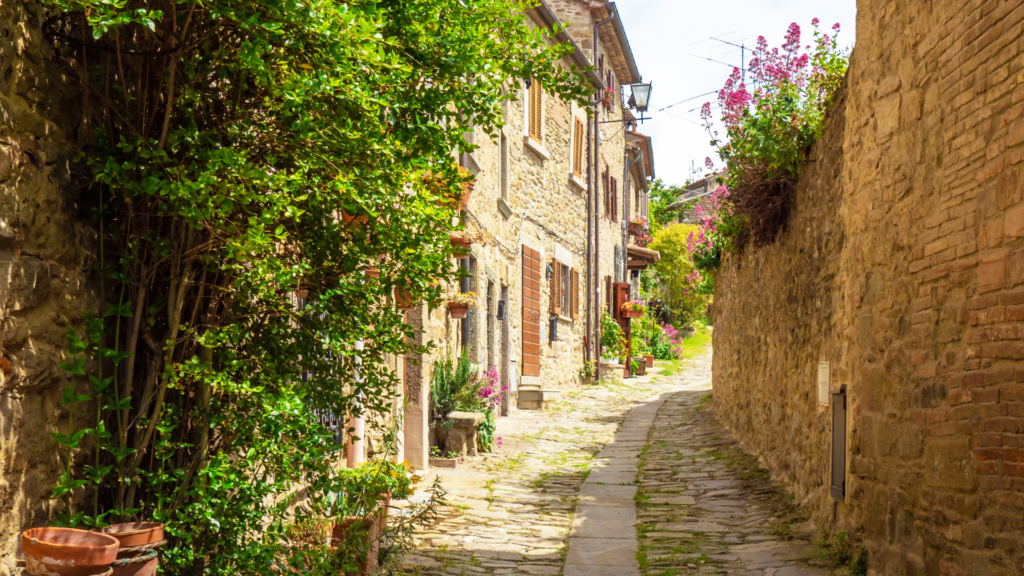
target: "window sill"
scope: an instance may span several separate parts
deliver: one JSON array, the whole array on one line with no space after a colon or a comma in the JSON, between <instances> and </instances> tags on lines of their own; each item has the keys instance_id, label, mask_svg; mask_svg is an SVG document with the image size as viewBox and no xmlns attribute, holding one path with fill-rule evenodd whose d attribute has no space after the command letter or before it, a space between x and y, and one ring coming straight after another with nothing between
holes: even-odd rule
<instances>
[{"instance_id":1,"label":"window sill","mask_svg":"<svg viewBox=\"0 0 1024 576\"><path fill-rule=\"evenodd\" d=\"M526 135L524 138L524 143L527 148L531 150L545 160L551 160L551 155L542 144L533 140L530 136Z\"/></svg>"},{"instance_id":2,"label":"window sill","mask_svg":"<svg viewBox=\"0 0 1024 576\"><path fill-rule=\"evenodd\" d=\"M512 209L504 199L500 198L497 201L497 206L499 211L505 219L508 219L513 213Z\"/></svg>"},{"instance_id":3,"label":"window sill","mask_svg":"<svg viewBox=\"0 0 1024 576\"><path fill-rule=\"evenodd\" d=\"M579 189L581 191L586 191L587 187L586 183L578 176L574 173L569 173L569 182Z\"/></svg>"},{"instance_id":4,"label":"window sill","mask_svg":"<svg viewBox=\"0 0 1024 576\"><path fill-rule=\"evenodd\" d=\"M560 322L561 321L568 323L572 323L574 322L572 318L568 316L560 315L556 316Z\"/></svg>"}]
</instances>

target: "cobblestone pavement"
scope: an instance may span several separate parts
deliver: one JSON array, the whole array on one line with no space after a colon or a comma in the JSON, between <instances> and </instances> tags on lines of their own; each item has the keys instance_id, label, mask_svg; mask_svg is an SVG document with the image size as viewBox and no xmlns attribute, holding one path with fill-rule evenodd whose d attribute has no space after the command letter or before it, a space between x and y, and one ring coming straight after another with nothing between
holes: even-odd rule
<instances>
[{"instance_id":1,"label":"cobblestone pavement","mask_svg":"<svg viewBox=\"0 0 1024 576\"><path fill-rule=\"evenodd\" d=\"M673 576L694 572L749 570L751 574L793 575L806 573L773 570L809 566L784 559L780 554L808 556L814 547L771 535L776 504L789 515L782 496L756 471L745 480L741 453L729 449L730 440L699 407L710 386L711 351L688 362L674 375L659 373L618 383L596 385L569 393L565 399L546 411L520 411L497 421L504 446L457 469L435 471L443 480L449 503L436 524L418 534L414 551L405 557L400 572L428 576L478 574L584 575L638 574ZM622 548L607 548L604 533L621 540ZM609 563L606 570L592 564Z\"/></svg>"},{"instance_id":2,"label":"cobblestone pavement","mask_svg":"<svg viewBox=\"0 0 1024 576\"><path fill-rule=\"evenodd\" d=\"M756 458L745 453L711 414L708 390L689 389L672 394L658 411L640 459L637 524L640 547L637 558L644 576L679 576L698 573L779 576L817 576L831 573L824 549L793 535L805 517L782 490L769 479L767 471L758 467Z\"/></svg>"}]
</instances>

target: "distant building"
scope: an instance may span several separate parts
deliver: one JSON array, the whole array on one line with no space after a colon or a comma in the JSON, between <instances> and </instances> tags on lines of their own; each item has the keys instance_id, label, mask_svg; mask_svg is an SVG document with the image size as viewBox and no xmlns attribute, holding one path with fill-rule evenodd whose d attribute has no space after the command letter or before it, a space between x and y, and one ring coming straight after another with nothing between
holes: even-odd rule
<instances>
[{"instance_id":1,"label":"distant building","mask_svg":"<svg viewBox=\"0 0 1024 576\"><path fill-rule=\"evenodd\" d=\"M701 206L701 213L706 215L712 213L711 195L720 185L719 180L721 173L713 173L688 185L684 191L669 208L671 210L680 209L676 219L678 223L698 224L702 217L698 213L696 207Z\"/></svg>"}]
</instances>

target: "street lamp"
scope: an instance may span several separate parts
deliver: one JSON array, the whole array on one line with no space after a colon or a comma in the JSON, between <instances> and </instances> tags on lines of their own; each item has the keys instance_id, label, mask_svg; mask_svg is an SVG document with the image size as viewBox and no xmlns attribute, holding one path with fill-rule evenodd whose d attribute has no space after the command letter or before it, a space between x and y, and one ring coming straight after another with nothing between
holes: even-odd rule
<instances>
[{"instance_id":1,"label":"street lamp","mask_svg":"<svg viewBox=\"0 0 1024 576\"><path fill-rule=\"evenodd\" d=\"M643 113L647 111L652 85L651 83L637 83L631 85L631 95L628 102L629 107Z\"/></svg>"}]
</instances>

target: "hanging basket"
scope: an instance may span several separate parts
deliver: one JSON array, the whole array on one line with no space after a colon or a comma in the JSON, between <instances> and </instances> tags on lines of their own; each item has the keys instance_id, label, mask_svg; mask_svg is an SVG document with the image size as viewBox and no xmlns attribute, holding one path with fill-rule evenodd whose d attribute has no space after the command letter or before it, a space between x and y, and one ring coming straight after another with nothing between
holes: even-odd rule
<instances>
[{"instance_id":1,"label":"hanging basket","mask_svg":"<svg viewBox=\"0 0 1024 576\"><path fill-rule=\"evenodd\" d=\"M638 236L644 233L644 226L637 222L628 222L628 231L629 235L634 236Z\"/></svg>"},{"instance_id":2,"label":"hanging basket","mask_svg":"<svg viewBox=\"0 0 1024 576\"><path fill-rule=\"evenodd\" d=\"M455 236L450 236L450 241L452 249L458 255L468 254L473 243L472 238Z\"/></svg>"},{"instance_id":3,"label":"hanging basket","mask_svg":"<svg viewBox=\"0 0 1024 576\"><path fill-rule=\"evenodd\" d=\"M450 302L447 304L449 313L453 319L465 319L468 315L469 305L455 302Z\"/></svg>"},{"instance_id":4,"label":"hanging basket","mask_svg":"<svg viewBox=\"0 0 1024 576\"><path fill-rule=\"evenodd\" d=\"M638 318L643 316L643 310L623 310L619 312L623 318Z\"/></svg>"}]
</instances>

